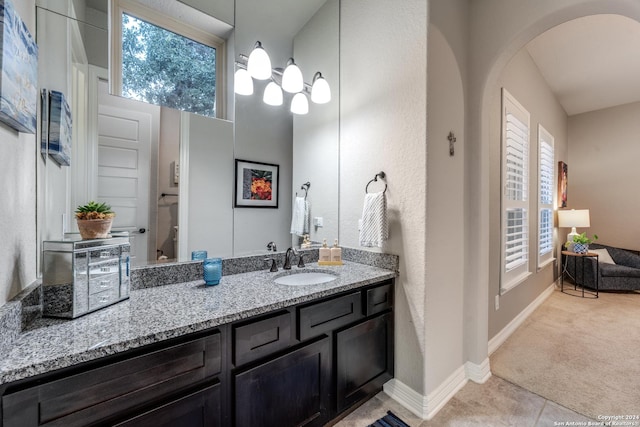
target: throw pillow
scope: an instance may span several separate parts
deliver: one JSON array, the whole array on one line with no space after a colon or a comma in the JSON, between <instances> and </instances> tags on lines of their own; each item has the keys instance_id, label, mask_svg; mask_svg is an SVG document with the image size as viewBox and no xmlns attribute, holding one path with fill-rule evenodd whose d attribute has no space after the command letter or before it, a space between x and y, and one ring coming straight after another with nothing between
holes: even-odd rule
<instances>
[{"instance_id":1,"label":"throw pillow","mask_svg":"<svg viewBox=\"0 0 640 427\"><path fill-rule=\"evenodd\" d=\"M616 264L610 255L607 249L603 248L604 249L593 249L589 250L589 252L598 254L599 255L598 260L599 262L611 264Z\"/></svg>"}]
</instances>

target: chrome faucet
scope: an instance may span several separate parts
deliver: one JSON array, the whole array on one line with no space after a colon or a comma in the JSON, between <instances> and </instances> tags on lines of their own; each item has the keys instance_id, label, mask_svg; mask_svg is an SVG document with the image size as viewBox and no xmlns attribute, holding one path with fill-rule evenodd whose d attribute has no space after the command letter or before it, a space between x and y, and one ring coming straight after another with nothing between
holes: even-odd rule
<instances>
[{"instance_id":1,"label":"chrome faucet","mask_svg":"<svg viewBox=\"0 0 640 427\"><path fill-rule=\"evenodd\" d=\"M276 252L277 250L276 243L272 241L267 244L267 249L270 251Z\"/></svg>"},{"instance_id":2,"label":"chrome faucet","mask_svg":"<svg viewBox=\"0 0 640 427\"><path fill-rule=\"evenodd\" d=\"M297 250L291 247L289 248L288 248L285 255L285 259L284 263L283 268L287 270L291 269L291 264L292 258L298 255Z\"/></svg>"}]
</instances>

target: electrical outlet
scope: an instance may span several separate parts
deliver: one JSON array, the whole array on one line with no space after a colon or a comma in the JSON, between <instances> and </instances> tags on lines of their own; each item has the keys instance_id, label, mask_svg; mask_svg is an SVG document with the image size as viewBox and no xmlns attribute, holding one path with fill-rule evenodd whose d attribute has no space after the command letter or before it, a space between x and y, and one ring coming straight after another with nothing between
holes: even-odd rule
<instances>
[{"instance_id":1,"label":"electrical outlet","mask_svg":"<svg viewBox=\"0 0 640 427\"><path fill-rule=\"evenodd\" d=\"M313 222L314 226L317 227L323 227L323 217L314 217Z\"/></svg>"},{"instance_id":2,"label":"electrical outlet","mask_svg":"<svg viewBox=\"0 0 640 427\"><path fill-rule=\"evenodd\" d=\"M501 296L497 295L495 297L495 309L496 311L499 310L499 301L500 297Z\"/></svg>"}]
</instances>

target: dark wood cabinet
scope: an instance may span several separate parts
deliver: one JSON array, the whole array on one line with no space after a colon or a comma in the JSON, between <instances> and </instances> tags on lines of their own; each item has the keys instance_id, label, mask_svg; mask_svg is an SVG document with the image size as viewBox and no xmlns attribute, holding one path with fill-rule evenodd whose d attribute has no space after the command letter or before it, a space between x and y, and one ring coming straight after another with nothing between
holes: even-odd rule
<instances>
[{"instance_id":1,"label":"dark wood cabinet","mask_svg":"<svg viewBox=\"0 0 640 427\"><path fill-rule=\"evenodd\" d=\"M386 313L354 325L336 333L336 372L337 410L340 412L359 401L378 391L384 383L393 377L393 318L391 312Z\"/></svg>"},{"instance_id":2,"label":"dark wood cabinet","mask_svg":"<svg viewBox=\"0 0 640 427\"><path fill-rule=\"evenodd\" d=\"M0 387L0 427L116 425L121 426L219 426L256 427L323 426L355 404L378 392L393 375L393 284L391 280L293 306L215 328L103 358Z\"/></svg>"},{"instance_id":3,"label":"dark wood cabinet","mask_svg":"<svg viewBox=\"0 0 640 427\"><path fill-rule=\"evenodd\" d=\"M112 425L118 427L206 427L204 426L216 427L223 426L221 418L221 389L220 384L215 384L204 388L195 392L176 398L166 403L151 409L126 420Z\"/></svg>"},{"instance_id":4,"label":"dark wood cabinet","mask_svg":"<svg viewBox=\"0 0 640 427\"><path fill-rule=\"evenodd\" d=\"M328 419L330 406L331 380L331 340L327 336L275 359L234 375L235 427L249 427L322 426Z\"/></svg>"}]
</instances>

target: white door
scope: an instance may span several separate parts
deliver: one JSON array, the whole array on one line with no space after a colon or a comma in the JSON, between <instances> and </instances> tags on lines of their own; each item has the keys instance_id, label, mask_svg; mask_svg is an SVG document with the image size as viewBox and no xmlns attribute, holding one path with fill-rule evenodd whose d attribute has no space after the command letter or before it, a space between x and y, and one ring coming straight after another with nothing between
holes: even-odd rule
<instances>
[{"instance_id":1,"label":"white door","mask_svg":"<svg viewBox=\"0 0 640 427\"><path fill-rule=\"evenodd\" d=\"M134 265L147 262L149 226L150 154L152 131L152 116L148 113L135 110L138 102L108 95L106 82L101 82L99 90L98 123L97 178L97 200L107 202L116 213L112 229L114 231L126 231L130 232L131 250L131 261Z\"/></svg>"}]
</instances>

